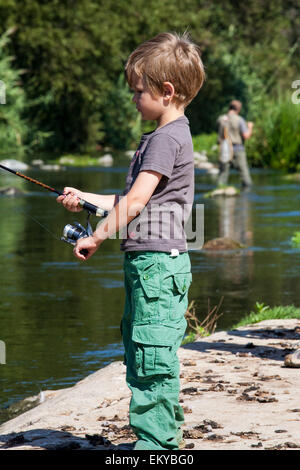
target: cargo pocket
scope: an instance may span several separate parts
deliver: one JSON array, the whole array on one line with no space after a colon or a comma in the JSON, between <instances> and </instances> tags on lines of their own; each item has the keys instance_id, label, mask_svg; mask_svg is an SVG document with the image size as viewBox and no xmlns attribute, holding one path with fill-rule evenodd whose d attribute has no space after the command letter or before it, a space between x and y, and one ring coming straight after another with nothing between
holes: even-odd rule
<instances>
[{"instance_id":1,"label":"cargo pocket","mask_svg":"<svg viewBox=\"0 0 300 470\"><path fill-rule=\"evenodd\" d=\"M138 278L138 282L134 291L135 305L135 311L134 320L142 322L143 321L155 317L158 313L158 300L160 296L161 290L161 280L160 271L157 263L152 263L151 265L146 267L139 273Z\"/></svg>"},{"instance_id":2,"label":"cargo pocket","mask_svg":"<svg viewBox=\"0 0 300 470\"><path fill-rule=\"evenodd\" d=\"M190 285L192 281L192 275L189 271L189 273L177 273L173 275L174 282L174 286L175 294L182 296L186 294L188 292Z\"/></svg>"},{"instance_id":3,"label":"cargo pocket","mask_svg":"<svg viewBox=\"0 0 300 470\"><path fill-rule=\"evenodd\" d=\"M145 268L140 275L140 282L144 291L144 292L148 299L158 299L160 294L161 285L160 280L160 273L158 268L156 264L149 267Z\"/></svg>"},{"instance_id":4,"label":"cargo pocket","mask_svg":"<svg viewBox=\"0 0 300 470\"><path fill-rule=\"evenodd\" d=\"M132 339L135 345L135 350L136 372L137 378L146 380L158 376L164 375L174 377L176 374L178 363L176 352L181 340L183 333L180 329L171 328L163 325L133 325Z\"/></svg>"},{"instance_id":5,"label":"cargo pocket","mask_svg":"<svg viewBox=\"0 0 300 470\"><path fill-rule=\"evenodd\" d=\"M188 296L187 296L192 280L192 276L191 271L187 273L177 273L173 275L173 297L171 305L170 314L170 319L179 319L185 315L186 310L188 306Z\"/></svg>"}]
</instances>

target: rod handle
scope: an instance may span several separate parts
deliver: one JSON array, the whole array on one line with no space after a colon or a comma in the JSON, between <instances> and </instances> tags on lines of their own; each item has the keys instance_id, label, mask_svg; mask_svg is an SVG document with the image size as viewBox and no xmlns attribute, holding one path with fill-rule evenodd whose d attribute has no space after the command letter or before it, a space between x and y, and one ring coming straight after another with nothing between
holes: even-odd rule
<instances>
[{"instance_id":1,"label":"rod handle","mask_svg":"<svg viewBox=\"0 0 300 470\"><path fill-rule=\"evenodd\" d=\"M92 204L80 198L79 203L82 207L84 209L94 214L99 217L105 217L108 215L108 211L104 210L103 209Z\"/></svg>"}]
</instances>

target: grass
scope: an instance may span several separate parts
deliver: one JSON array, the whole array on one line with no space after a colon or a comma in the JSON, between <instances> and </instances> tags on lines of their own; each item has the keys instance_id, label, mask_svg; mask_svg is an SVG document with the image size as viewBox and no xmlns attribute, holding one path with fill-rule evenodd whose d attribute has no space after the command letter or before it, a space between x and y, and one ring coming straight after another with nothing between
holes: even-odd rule
<instances>
[{"instance_id":1,"label":"grass","mask_svg":"<svg viewBox=\"0 0 300 470\"><path fill-rule=\"evenodd\" d=\"M292 237L291 239L291 243L294 248L300 248L300 232L295 232Z\"/></svg>"},{"instance_id":2,"label":"grass","mask_svg":"<svg viewBox=\"0 0 300 470\"><path fill-rule=\"evenodd\" d=\"M82 167L91 166L95 166L99 165L98 159L99 161L100 156L96 157L94 157L87 155L79 155L67 154L69 155L64 155L61 157L51 161L51 163L60 164L67 166L78 166Z\"/></svg>"},{"instance_id":3,"label":"grass","mask_svg":"<svg viewBox=\"0 0 300 470\"><path fill-rule=\"evenodd\" d=\"M248 315L243 318L236 324L232 328L232 329L260 322L266 320L287 319L291 319L300 318L300 309L292 305L288 306L280 306L270 307L263 304L257 304L264 306L261 308L257 308L256 311L252 312Z\"/></svg>"},{"instance_id":4,"label":"grass","mask_svg":"<svg viewBox=\"0 0 300 470\"><path fill-rule=\"evenodd\" d=\"M276 306L271 308L263 303L257 302L256 301L255 310L241 319L238 323L232 326L230 330L267 320L286 319L300 319L300 309L292 305L286 306ZM221 301L219 305L210 310L207 316L201 324L196 315L194 301L192 301L189 306L186 315L186 319L188 323L188 333L183 340L182 344L193 343L196 339L207 336L215 332L218 318L223 314L217 314L217 313L222 301Z\"/></svg>"},{"instance_id":5,"label":"grass","mask_svg":"<svg viewBox=\"0 0 300 470\"><path fill-rule=\"evenodd\" d=\"M188 334L184 338L181 345L193 342L198 338L208 336L214 332L217 325L217 321L223 313L218 313L223 300L223 296L218 305L210 309L210 304L208 299L208 312L206 316L201 323L196 314L196 309L194 300L190 303L186 312L185 317L187 321L188 329Z\"/></svg>"},{"instance_id":6,"label":"grass","mask_svg":"<svg viewBox=\"0 0 300 470\"><path fill-rule=\"evenodd\" d=\"M214 133L207 134L193 135L192 137L194 149L195 152L206 152L208 158L212 161L218 161L218 155L219 151L217 143L217 133L213 132Z\"/></svg>"}]
</instances>

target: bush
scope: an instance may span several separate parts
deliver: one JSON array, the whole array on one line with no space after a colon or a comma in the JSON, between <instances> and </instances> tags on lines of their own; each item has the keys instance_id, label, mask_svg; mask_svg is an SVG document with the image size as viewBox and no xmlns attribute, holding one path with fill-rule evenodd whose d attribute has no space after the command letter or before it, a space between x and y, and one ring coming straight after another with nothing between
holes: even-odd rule
<instances>
[{"instance_id":1,"label":"bush","mask_svg":"<svg viewBox=\"0 0 300 470\"><path fill-rule=\"evenodd\" d=\"M247 144L248 153L252 164L259 166L263 166L290 171L300 171L299 159L300 153L300 106L296 105L291 102L290 95L282 99L264 104L255 125L253 136Z\"/></svg>"},{"instance_id":2,"label":"bush","mask_svg":"<svg viewBox=\"0 0 300 470\"><path fill-rule=\"evenodd\" d=\"M195 135L192 137L193 141L194 151L197 152L201 152L199 153L205 152L208 157L209 158L215 161L218 159L218 150L217 137L217 133L212 133L210 134L205 134Z\"/></svg>"},{"instance_id":3,"label":"bush","mask_svg":"<svg viewBox=\"0 0 300 470\"><path fill-rule=\"evenodd\" d=\"M10 40L9 37L12 31L8 31L0 37L0 66L1 88L0 121L0 136L1 146L0 155L11 156L18 155L20 158L25 152L24 140L27 132L27 127L22 117L25 106L25 95L20 83L20 79L21 71L16 70L12 67L13 57L9 56L7 50L7 46Z\"/></svg>"},{"instance_id":4,"label":"bush","mask_svg":"<svg viewBox=\"0 0 300 470\"><path fill-rule=\"evenodd\" d=\"M132 101L132 96L128 86L125 82L124 74L121 74L114 88L108 93L108 97L103 110L103 129L105 136L105 143L115 149L122 150L128 150L134 145L136 145L141 133L141 121L139 116Z\"/></svg>"}]
</instances>

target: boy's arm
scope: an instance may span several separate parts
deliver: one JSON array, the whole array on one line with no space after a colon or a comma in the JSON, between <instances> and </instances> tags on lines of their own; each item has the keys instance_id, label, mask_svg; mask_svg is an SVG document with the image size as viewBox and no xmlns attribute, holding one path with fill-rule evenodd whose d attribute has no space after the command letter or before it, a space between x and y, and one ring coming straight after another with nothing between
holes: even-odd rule
<instances>
[{"instance_id":1,"label":"boy's arm","mask_svg":"<svg viewBox=\"0 0 300 470\"><path fill-rule=\"evenodd\" d=\"M104 221L98 225L97 229L91 237L79 239L74 249L75 256L83 260L87 259L95 253L102 242L125 227L139 214L149 201L162 176L160 173L148 170L149 171L141 171L130 190L113 208ZM84 249L87 250L88 254L84 255L79 252Z\"/></svg>"}]
</instances>

